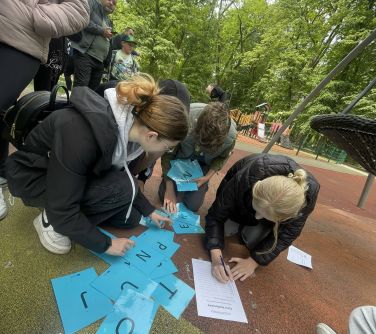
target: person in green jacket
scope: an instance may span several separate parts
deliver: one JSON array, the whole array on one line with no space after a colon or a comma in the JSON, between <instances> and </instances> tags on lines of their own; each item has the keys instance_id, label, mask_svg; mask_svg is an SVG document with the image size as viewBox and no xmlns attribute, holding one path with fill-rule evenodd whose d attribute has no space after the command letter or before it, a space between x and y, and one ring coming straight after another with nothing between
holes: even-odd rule
<instances>
[{"instance_id":1,"label":"person in green jacket","mask_svg":"<svg viewBox=\"0 0 376 334\"><path fill-rule=\"evenodd\" d=\"M175 213L177 202L183 202L189 210L196 211L201 207L208 189L208 183L212 176L221 169L231 154L235 144L237 134L235 122L231 118L227 107L223 103L215 102L210 104L198 103L192 103L190 106L189 121L189 133L185 139L177 146L173 152L168 152L163 155L161 159L162 163L163 179L159 188L159 195L164 207L168 212ZM197 160L203 170L204 176L195 180L198 187L198 191L180 192L178 194L176 185L173 180L166 176L171 166L170 160L183 159Z\"/></svg>"}]
</instances>

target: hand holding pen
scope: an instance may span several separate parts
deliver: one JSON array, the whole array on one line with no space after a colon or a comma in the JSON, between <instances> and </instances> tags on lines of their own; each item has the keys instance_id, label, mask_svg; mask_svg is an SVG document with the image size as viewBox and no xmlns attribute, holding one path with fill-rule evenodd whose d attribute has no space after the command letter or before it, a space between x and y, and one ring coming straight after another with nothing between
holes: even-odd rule
<instances>
[{"instance_id":1,"label":"hand holding pen","mask_svg":"<svg viewBox=\"0 0 376 334\"><path fill-rule=\"evenodd\" d=\"M223 261L222 253L220 249L213 249L209 252L211 253L212 265L212 275L219 281L223 283L226 283L233 279L229 266L225 264L224 259Z\"/></svg>"}]
</instances>

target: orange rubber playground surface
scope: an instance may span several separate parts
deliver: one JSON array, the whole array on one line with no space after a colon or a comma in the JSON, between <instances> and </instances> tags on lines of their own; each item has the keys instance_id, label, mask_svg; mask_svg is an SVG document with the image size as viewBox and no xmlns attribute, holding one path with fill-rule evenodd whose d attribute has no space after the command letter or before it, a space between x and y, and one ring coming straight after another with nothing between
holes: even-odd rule
<instances>
[{"instance_id":1,"label":"orange rubber playground surface","mask_svg":"<svg viewBox=\"0 0 376 334\"><path fill-rule=\"evenodd\" d=\"M318 322L325 322L339 333L347 333L348 316L353 308L362 305L376 305L376 186L372 188L365 208L361 209L356 206L367 176L335 171L313 166L315 160L306 154L302 166L314 174L322 185L316 209L308 220L302 234L295 242L295 246L312 255L313 271L287 261L287 251L283 252L278 258L267 267L257 269L255 277L236 283L248 318L249 324L244 324L212 319L197 316L196 303L194 298L182 316L205 333L229 333L302 334L315 333L315 327ZM175 241L182 244L181 250L172 258L179 267L178 276L193 287L191 258L202 258L208 260L208 256L202 245L202 235L175 235ZM203 206L200 210L202 225L206 213L215 196L215 191L224 174L233 163L253 151L260 151L255 140L240 137L237 144L246 142L249 151L236 149L223 170L213 177ZM155 190L159 186L161 172L158 163L152 179L146 184L146 193L157 205L158 201ZM245 249L233 240L229 240L224 253L226 261L232 256L247 255ZM288 153L294 158L296 153L276 146L271 153Z\"/></svg>"},{"instance_id":2,"label":"orange rubber playground surface","mask_svg":"<svg viewBox=\"0 0 376 334\"><path fill-rule=\"evenodd\" d=\"M301 152L296 158L294 151L274 146L271 152L290 155L300 164L315 175L321 185L321 189L315 211L309 218L300 237L294 242L295 246L312 256L312 270L297 265L287 261L287 251L281 253L279 257L267 267L259 267L254 277L236 283L248 320L248 324L198 317L195 297L179 319L175 319L165 311L159 310L151 331L152 334L194 334L198 333L227 334L315 334L315 327L318 322L325 322L340 334L347 333L348 316L353 308L362 305L376 305L376 184L371 190L367 203L362 210L356 206L367 175L344 166L315 159L311 154ZM0 275L0 333L38 333L44 334L61 333L63 329L49 279L94 266L99 274L105 270L106 264L78 244L68 255L58 256L47 252L40 244L31 221L40 213L37 209L25 207L18 198L13 206L9 206L8 216L0 223L0 240L2 244ZM179 271L176 275L193 288L192 258L210 259L203 246L203 234L175 235L174 241L182 245L172 258ZM233 153L222 171L212 178L204 204L200 210L202 227L207 211L214 199L217 187L224 175L234 162L249 154L262 151L265 144L240 135ZM145 187L146 196L157 206L161 206L157 194L162 172L158 161L153 175ZM232 257L247 256L249 252L232 237L226 241L225 262ZM133 230L107 229L118 236L139 235L145 228L140 226ZM94 334L99 327L100 321L80 331L79 334Z\"/></svg>"}]
</instances>

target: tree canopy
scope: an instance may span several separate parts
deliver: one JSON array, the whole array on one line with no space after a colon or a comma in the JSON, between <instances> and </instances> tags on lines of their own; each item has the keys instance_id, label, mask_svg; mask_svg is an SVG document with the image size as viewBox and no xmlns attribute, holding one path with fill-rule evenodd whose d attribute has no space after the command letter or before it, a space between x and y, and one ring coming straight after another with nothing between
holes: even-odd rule
<instances>
[{"instance_id":1,"label":"tree canopy","mask_svg":"<svg viewBox=\"0 0 376 334\"><path fill-rule=\"evenodd\" d=\"M278 0L274 1L258 0L231 1L221 0L119 0L116 11L112 17L117 32L121 32L127 26L133 27L139 44L141 71L149 73L156 78L175 78L186 84L192 95L192 100L206 102L205 87L210 83L216 83L231 93L231 107L238 108L244 113L252 113L257 104L268 102L272 107L271 118L284 121L304 97L362 40L376 27L376 0ZM342 111L345 107L376 75L376 50L374 41L335 78L305 110L295 123L299 130L306 131L311 117L315 115ZM376 94L374 89L354 108L354 113L376 119Z\"/></svg>"}]
</instances>

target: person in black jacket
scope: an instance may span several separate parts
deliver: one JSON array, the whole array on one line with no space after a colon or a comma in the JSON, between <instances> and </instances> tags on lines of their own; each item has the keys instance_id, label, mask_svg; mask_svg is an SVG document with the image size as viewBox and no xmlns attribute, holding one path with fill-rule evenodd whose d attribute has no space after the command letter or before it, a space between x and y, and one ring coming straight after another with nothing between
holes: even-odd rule
<instances>
[{"instance_id":1,"label":"person in black jacket","mask_svg":"<svg viewBox=\"0 0 376 334\"><path fill-rule=\"evenodd\" d=\"M210 84L209 84L206 89L206 91L210 97L211 100L217 101L219 102L228 104L229 100L229 94L219 86L218 85Z\"/></svg>"},{"instance_id":2,"label":"person in black jacket","mask_svg":"<svg viewBox=\"0 0 376 334\"><path fill-rule=\"evenodd\" d=\"M20 198L27 205L46 209L33 221L42 245L48 250L57 254L66 254L71 249L71 240L77 242L93 251L121 256L133 245L133 241L125 238L111 239L96 228L99 223L109 223L118 227L127 228L139 223L141 215L148 216L158 225L169 220L157 214L154 207L138 189L137 185L128 167L129 163L144 152L158 152L171 150L186 136L188 129L187 111L182 103L175 97L159 94L159 87L149 75L135 76L129 81L119 83L116 88L106 89L104 99L87 87L77 87L72 90L71 101L73 106L54 112L32 130L26 139L24 149L13 153L7 161L8 182L10 193Z\"/></svg>"},{"instance_id":3,"label":"person in black jacket","mask_svg":"<svg viewBox=\"0 0 376 334\"><path fill-rule=\"evenodd\" d=\"M278 256L280 252L289 247L300 234L309 215L314 209L320 185L313 175L305 171L291 158L279 155L261 154L254 154L240 160L232 166L222 181L217 191L216 198L208 212L205 229L206 235L205 239L206 247L210 251L212 262L212 273L220 282L225 282L229 279L238 279L243 280L250 276L259 265L266 266ZM224 247L225 230L234 226L238 227L242 241L250 251L250 257L245 259L239 258L232 258L228 261L236 264L230 269L227 265L227 276L221 261L222 251Z\"/></svg>"}]
</instances>

